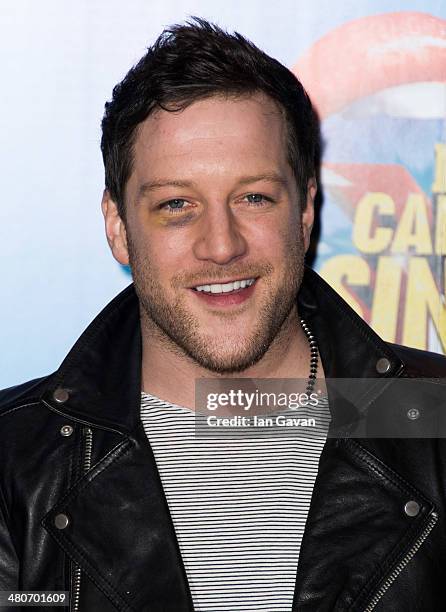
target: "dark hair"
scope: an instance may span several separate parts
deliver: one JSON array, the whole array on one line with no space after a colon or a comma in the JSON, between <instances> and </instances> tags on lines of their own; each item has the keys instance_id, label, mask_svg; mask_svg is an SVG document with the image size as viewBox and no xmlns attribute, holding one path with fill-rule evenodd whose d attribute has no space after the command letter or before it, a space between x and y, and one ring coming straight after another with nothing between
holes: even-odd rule
<instances>
[{"instance_id":1,"label":"dark hair","mask_svg":"<svg viewBox=\"0 0 446 612\"><path fill-rule=\"evenodd\" d=\"M305 202L308 179L316 175L319 155L319 124L309 98L300 82L291 71L259 49L251 42L238 33L230 34L203 19L195 17L184 25L175 25L163 31L154 44L141 59L114 88L112 100L106 103L102 126L101 146L105 169L105 185L118 207L121 217L125 216L124 197L125 187L132 171L133 147L137 132L137 126L154 111L160 108L171 111L181 110L197 100L216 95L239 97L261 91L277 102L285 117L288 129L288 159L294 173L299 191Z\"/></svg>"}]
</instances>

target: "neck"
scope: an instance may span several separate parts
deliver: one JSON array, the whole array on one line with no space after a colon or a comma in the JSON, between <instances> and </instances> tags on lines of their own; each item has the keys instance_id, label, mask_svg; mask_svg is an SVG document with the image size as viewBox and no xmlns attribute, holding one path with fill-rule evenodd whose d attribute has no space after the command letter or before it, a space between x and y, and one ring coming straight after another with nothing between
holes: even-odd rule
<instances>
[{"instance_id":1,"label":"neck","mask_svg":"<svg viewBox=\"0 0 446 612\"><path fill-rule=\"evenodd\" d=\"M187 355L162 332L156 325L141 314L142 338L142 390L171 403L195 409L195 380L201 378L286 378L307 379L310 371L310 350L308 340L300 324L297 310L293 309L264 356L254 365L241 372L226 374L217 374L201 366ZM322 367L319 360L318 377L323 377Z\"/></svg>"}]
</instances>

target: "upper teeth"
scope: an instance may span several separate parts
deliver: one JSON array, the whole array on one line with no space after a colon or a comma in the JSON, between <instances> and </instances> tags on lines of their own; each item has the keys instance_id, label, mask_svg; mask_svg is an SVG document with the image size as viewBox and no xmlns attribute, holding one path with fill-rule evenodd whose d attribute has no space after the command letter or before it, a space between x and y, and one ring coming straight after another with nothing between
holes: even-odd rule
<instances>
[{"instance_id":1,"label":"upper teeth","mask_svg":"<svg viewBox=\"0 0 446 612\"><path fill-rule=\"evenodd\" d=\"M252 285L255 281L255 277L251 279L246 279L238 281L231 282L224 284L218 284L204 285L195 287L196 291L201 291L213 293L224 293L229 292Z\"/></svg>"}]
</instances>

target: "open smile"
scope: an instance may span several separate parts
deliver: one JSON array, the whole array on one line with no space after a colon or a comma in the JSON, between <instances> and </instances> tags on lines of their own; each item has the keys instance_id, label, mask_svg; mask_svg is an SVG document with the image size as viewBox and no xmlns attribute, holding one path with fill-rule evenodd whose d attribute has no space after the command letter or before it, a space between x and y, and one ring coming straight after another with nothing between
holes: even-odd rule
<instances>
[{"instance_id":1,"label":"open smile","mask_svg":"<svg viewBox=\"0 0 446 612\"><path fill-rule=\"evenodd\" d=\"M244 278L246 279L232 280L222 283L208 283L195 286L191 288L195 295L201 300L205 301L207 304L217 306L229 306L239 304L247 300L254 292L256 285L257 278Z\"/></svg>"}]
</instances>

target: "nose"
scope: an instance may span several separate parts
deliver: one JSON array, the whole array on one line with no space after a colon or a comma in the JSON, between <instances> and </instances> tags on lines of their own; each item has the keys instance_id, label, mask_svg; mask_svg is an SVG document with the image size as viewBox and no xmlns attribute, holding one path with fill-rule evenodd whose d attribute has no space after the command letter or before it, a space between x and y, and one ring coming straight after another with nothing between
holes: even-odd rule
<instances>
[{"instance_id":1,"label":"nose","mask_svg":"<svg viewBox=\"0 0 446 612\"><path fill-rule=\"evenodd\" d=\"M247 251L247 242L243 236L237 220L233 212L230 207L222 203L221 205L209 206L203 215L197 228L197 236L194 245L194 254L197 259L211 261L219 265L227 264L238 258L242 257Z\"/></svg>"}]
</instances>

